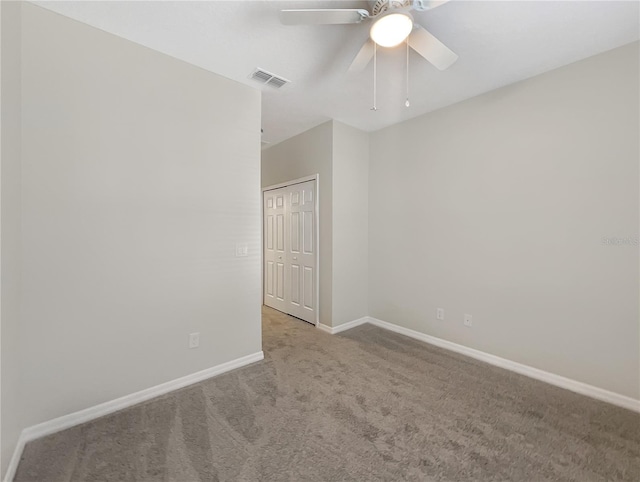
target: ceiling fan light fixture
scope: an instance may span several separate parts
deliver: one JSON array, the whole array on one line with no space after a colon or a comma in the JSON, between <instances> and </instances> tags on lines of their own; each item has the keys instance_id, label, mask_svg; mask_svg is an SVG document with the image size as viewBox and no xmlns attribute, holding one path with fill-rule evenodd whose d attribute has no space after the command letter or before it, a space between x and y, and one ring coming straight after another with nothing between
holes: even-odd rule
<instances>
[{"instance_id":1,"label":"ceiling fan light fixture","mask_svg":"<svg viewBox=\"0 0 640 482\"><path fill-rule=\"evenodd\" d=\"M399 45L406 39L413 29L413 18L407 13L389 13L378 18L373 24L370 30L370 37L376 44L382 47L393 47Z\"/></svg>"}]
</instances>

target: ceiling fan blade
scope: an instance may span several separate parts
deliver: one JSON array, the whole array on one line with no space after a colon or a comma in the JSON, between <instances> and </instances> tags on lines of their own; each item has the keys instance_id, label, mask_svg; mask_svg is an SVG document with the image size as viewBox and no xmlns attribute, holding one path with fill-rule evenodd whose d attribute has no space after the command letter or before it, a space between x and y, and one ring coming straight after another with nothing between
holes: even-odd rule
<instances>
[{"instance_id":1,"label":"ceiling fan blade","mask_svg":"<svg viewBox=\"0 0 640 482\"><path fill-rule=\"evenodd\" d=\"M415 23L415 28L408 38L409 46L440 70L445 70L453 64L458 59L458 55L452 51L430 33L419 25Z\"/></svg>"},{"instance_id":2,"label":"ceiling fan blade","mask_svg":"<svg viewBox=\"0 0 640 482\"><path fill-rule=\"evenodd\" d=\"M361 48L351 64L348 70L349 73L353 73L362 71L369 63L373 57L374 53L374 43L371 39L367 39Z\"/></svg>"},{"instance_id":3,"label":"ceiling fan blade","mask_svg":"<svg viewBox=\"0 0 640 482\"><path fill-rule=\"evenodd\" d=\"M280 13L281 22L286 25L293 25L334 24L350 24L359 23L364 19L369 17L369 11L362 9L298 9L296 10L282 10Z\"/></svg>"}]
</instances>

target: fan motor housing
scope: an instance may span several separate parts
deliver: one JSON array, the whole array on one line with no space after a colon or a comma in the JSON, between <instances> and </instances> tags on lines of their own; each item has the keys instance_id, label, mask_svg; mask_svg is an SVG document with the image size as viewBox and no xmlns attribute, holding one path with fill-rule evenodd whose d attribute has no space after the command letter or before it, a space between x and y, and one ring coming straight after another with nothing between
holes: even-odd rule
<instances>
[{"instance_id":1,"label":"fan motor housing","mask_svg":"<svg viewBox=\"0 0 640 482\"><path fill-rule=\"evenodd\" d=\"M412 0L376 0L373 4L372 11L372 15L375 16L381 13L392 10L402 8L408 8L413 4Z\"/></svg>"}]
</instances>

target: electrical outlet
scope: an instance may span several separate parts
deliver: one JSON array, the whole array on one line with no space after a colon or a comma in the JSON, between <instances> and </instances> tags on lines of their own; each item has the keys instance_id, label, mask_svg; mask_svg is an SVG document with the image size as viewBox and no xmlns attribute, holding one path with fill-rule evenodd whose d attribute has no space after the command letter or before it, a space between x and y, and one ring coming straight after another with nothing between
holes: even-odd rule
<instances>
[{"instance_id":1,"label":"electrical outlet","mask_svg":"<svg viewBox=\"0 0 640 482\"><path fill-rule=\"evenodd\" d=\"M197 332L189 334L189 348L191 349L199 347L199 332Z\"/></svg>"},{"instance_id":2,"label":"electrical outlet","mask_svg":"<svg viewBox=\"0 0 640 482\"><path fill-rule=\"evenodd\" d=\"M464 317L464 325L468 327L471 327L472 325L472 315L468 314L465 314Z\"/></svg>"},{"instance_id":3,"label":"electrical outlet","mask_svg":"<svg viewBox=\"0 0 640 482\"><path fill-rule=\"evenodd\" d=\"M444 320L445 318L444 309L442 308L437 308L437 311L436 316L437 320Z\"/></svg>"},{"instance_id":4,"label":"electrical outlet","mask_svg":"<svg viewBox=\"0 0 640 482\"><path fill-rule=\"evenodd\" d=\"M235 253L236 257L246 257L248 254L248 245L245 243L237 243L235 249Z\"/></svg>"}]
</instances>

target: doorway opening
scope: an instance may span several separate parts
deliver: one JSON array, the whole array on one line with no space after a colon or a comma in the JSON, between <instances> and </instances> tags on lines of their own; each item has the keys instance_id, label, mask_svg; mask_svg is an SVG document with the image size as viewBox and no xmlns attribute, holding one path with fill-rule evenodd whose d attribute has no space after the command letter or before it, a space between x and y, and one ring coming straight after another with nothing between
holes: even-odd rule
<instances>
[{"instance_id":1,"label":"doorway opening","mask_svg":"<svg viewBox=\"0 0 640 482\"><path fill-rule=\"evenodd\" d=\"M263 304L317 326L319 322L319 230L318 174L263 188Z\"/></svg>"}]
</instances>

